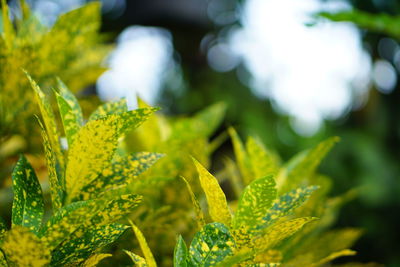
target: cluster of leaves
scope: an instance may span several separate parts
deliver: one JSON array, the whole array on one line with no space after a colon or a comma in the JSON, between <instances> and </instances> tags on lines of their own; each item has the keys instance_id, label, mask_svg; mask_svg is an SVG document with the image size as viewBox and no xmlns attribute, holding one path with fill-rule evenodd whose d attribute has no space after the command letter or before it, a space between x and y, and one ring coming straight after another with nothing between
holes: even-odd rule
<instances>
[{"instance_id":1,"label":"cluster of leaves","mask_svg":"<svg viewBox=\"0 0 400 267\"><path fill-rule=\"evenodd\" d=\"M332 221L332 215L345 199L344 197L325 201L328 190L327 180L315 174L315 170L321 160L336 141L336 138L329 139L313 149L303 152L281 167L277 156L269 151L254 138L249 138L245 149L234 130L230 129L242 180L231 175L231 182L239 188L244 187L237 202L229 203L216 178L207 171L198 161L193 158L208 205L208 211L211 223L205 225L205 217L199 203L188 182L186 184L192 198L200 231L195 234L188 249L181 235L174 250L174 266L231 266L235 265L258 266L321 266L338 257L354 255L354 251L348 249L360 235L360 231L355 229L344 229L331 232L324 231ZM145 259L130 252L128 253L139 266L154 266L154 258L148 251L147 243L142 241L141 245ZM313 183L321 184L320 193L315 195L318 186L309 185ZM320 222L310 223L317 219L312 214L320 215ZM302 187L296 188L301 183Z\"/></svg>"},{"instance_id":2,"label":"cluster of leaves","mask_svg":"<svg viewBox=\"0 0 400 267\"><path fill-rule=\"evenodd\" d=\"M44 204L41 187L33 169L25 157L21 156L12 174L14 197L12 212L12 226L10 231L6 231L5 226L2 225L1 257L3 266L47 266L80 265L91 266L108 255L95 253L98 249L116 240L128 227L117 222L135 208L141 202L141 196L134 194L126 194L124 190L128 184L160 158L161 154L139 153L128 155L117 153L119 141L126 131L137 127L148 118L156 109L146 108L129 111L125 109L110 109L110 104L103 105L93 112L87 123L83 125L82 113L75 97L60 80L56 96L67 142L68 150L62 149L54 115L48 100L37 84L29 77L30 82L34 90L42 117L38 122L41 129L49 179L52 210L50 217L43 224Z\"/></svg>"},{"instance_id":3,"label":"cluster of leaves","mask_svg":"<svg viewBox=\"0 0 400 267\"><path fill-rule=\"evenodd\" d=\"M95 82L97 78L104 70L100 63L111 48L100 43L102 37L98 33L100 25L100 2L92 2L82 7L61 15L52 27L44 26L23 0L20 1L20 12L12 22L9 12L9 8L5 0L2 0L2 17L0 43L0 88L1 92L0 99L0 127L2 136L8 136L15 133L24 134L29 127L27 123L21 124L13 123L16 119L27 122L27 118L32 115L34 105L30 105L30 100L33 96L29 83L24 76L23 69L29 72L33 78L41 84L46 90L54 85L54 79L56 75L62 78L70 87L75 92Z\"/></svg>"}]
</instances>

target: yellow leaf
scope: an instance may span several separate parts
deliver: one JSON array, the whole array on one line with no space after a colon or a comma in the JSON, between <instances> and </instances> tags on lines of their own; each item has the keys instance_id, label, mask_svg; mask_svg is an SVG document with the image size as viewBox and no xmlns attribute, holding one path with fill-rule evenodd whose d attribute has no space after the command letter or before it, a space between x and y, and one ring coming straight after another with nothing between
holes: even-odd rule
<instances>
[{"instance_id":1,"label":"yellow leaf","mask_svg":"<svg viewBox=\"0 0 400 267\"><path fill-rule=\"evenodd\" d=\"M196 167L198 172L201 185L206 195L208 205L209 209L209 213L214 223L215 222L220 222L226 225L226 226L230 226L232 217L227 202L226 197L224 193L218 183L217 179L206 170L196 159L192 158Z\"/></svg>"},{"instance_id":2,"label":"yellow leaf","mask_svg":"<svg viewBox=\"0 0 400 267\"><path fill-rule=\"evenodd\" d=\"M131 222L130 222L133 229L138 240L145 259L146 259L147 265L150 267L156 267L157 265L155 261L152 253L149 247L145 238L140 230Z\"/></svg>"},{"instance_id":3,"label":"yellow leaf","mask_svg":"<svg viewBox=\"0 0 400 267\"><path fill-rule=\"evenodd\" d=\"M85 261L83 265L85 267L93 267L97 266L98 263L102 260L108 257L110 257L113 255L111 254L94 254Z\"/></svg>"},{"instance_id":4,"label":"yellow leaf","mask_svg":"<svg viewBox=\"0 0 400 267\"><path fill-rule=\"evenodd\" d=\"M198 224L198 228L201 229L203 228L205 224L204 215L202 211L198 201L188 181L182 176L180 176L181 178L184 182L189 192L193 205L195 209L196 216L196 220Z\"/></svg>"}]
</instances>

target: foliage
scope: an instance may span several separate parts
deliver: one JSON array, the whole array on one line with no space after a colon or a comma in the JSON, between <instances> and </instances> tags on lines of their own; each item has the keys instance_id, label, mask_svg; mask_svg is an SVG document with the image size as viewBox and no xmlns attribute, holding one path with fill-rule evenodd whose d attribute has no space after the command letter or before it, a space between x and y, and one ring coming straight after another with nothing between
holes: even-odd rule
<instances>
[{"instance_id":1,"label":"foliage","mask_svg":"<svg viewBox=\"0 0 400 267\"><path fill-rule=\"evenodd\" d=\"M28 71L32 77L47 90L56 85L54 77L59 76L76 92L95 82L97 78L105 69L100 64L110 48L99 43L102 38L98 33L100 25L100 7L99 2L92 2L82 7L64 14L50 27L43 25L25 2L25 0L20 1L20 16L16 17L14 21L10 20L9 9L5 0L2 0L2 16L0 44L0 63L2 67L0 71L0 126L2 138L15 133L27 135L28 123L13 123L16 119L27 122L27 118L32 115L35 106L31 104L32 93L29 83L22 70Z\"/></svg>"}]
</instances>

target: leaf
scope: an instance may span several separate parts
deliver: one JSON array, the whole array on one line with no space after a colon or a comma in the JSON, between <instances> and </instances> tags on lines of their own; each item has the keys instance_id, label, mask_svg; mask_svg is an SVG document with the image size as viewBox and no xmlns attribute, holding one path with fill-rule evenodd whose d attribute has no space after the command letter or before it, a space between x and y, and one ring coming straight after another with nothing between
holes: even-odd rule
<instances>
[{"instance_id":1,"label":"leaf","mask_svg":"<svg viewBox=\"0 0 400 267\"><path fill-rule=\"evenodd\" d=\"M129 228L128 226L115 223L113 224L81 228L76 231L66 240L62 243L53 251L51 264L54 266L64 266L69 264L76 265L80 264L92 255L97 250L115 241L123 234L125 230Z\"/></svg>"},{"instance_id":2,"label":"leaf","mask_svg":"<svg viewBox=\"0 0 400 267\"><path fill-rule=\"evenodd\" d=\"M204 227L205 224L204 215L202 211L199 203L194 193L193 192L191 187L188 181L182 176L179 177L184 181L184 182L189 193L195 210L196 216L196 220L198 224L198 228L200 229Z\"/></svg>"},{"instance_id":3,"label":"leaf","mask_svg":"<svg viewBox=\"0 0 400 267\"><path fill-rule=\"evenodd\" d=\"M174 251L174 267L187 267L188 265L189 256L187 247L181 235L180 235L176 244Z\"/></svg>"},{"instance_id":4,"label":"leaf","mask_svg":"<svg viewBox=\"0 0 400 267\"><path fill-rule=\"evenodd\" d=\"M317 219L313 217L304 217L302 218L298 218L283 222L272 226L266 230L264 234L260 236L256 236L252 241L256 250L260 253L265 251L268 249L272 248L278 244L285 239L296 233L298 231L306 224Z\"/></svg>"},{"instance_id":5,"label":"leaf","mask_svg":"<svg viewBox=\"0 0 400 267\"><path fill-rule=\"evenodd\" d=\"M279 168L279 161L277 156L271 152L266 149L260 141L253 138L249 137L246 143L246 148L248 156L252 170L253 175L253 179L264 177L268 175L277 175Z\"/></svg>"},{"instance_id":6,"label":"leaf","mask_svg":"<svg viewBox=\"0 0 400 267\"><path fill-rule=\"evenodd\" d=\"M35 93L36 99L39 106L44 124L48 137L50 144L57 161L57 168L59 168L61 173L63 172L64 160L63 155L61 152L61 146L58 138L59 136L56 125L55 117L50 104L46 98L46 97L40 88L32 78L26 73L29 81Z\"/></svg>"},{"instance_id":7,"label":"leaf","mask_svg":"<svg viewBox=\"0 0 400 267\"><path fill-rule=\"evenodd\" d=\"M149 115L155 111L155 109L139 109L115 115L111 115L97 120L91 121L83 127L78 133L75 141L72 145L69 151L66 173L67 203L79 195L81 189L95 180L103 169L109 168L117 146L119 138L127 129L137 127L146 120Z\"/></svg>"},{"instance_id":8,"label":"leaf","mask_svg":"<svg viewBox=\"0 0 400 267\"><path fill-rule=\"evenodd\" d=\"M234 152L240 172L241 172L243 180L245 186L251 183L251 181L255 178L252 178L252 172L250 163L248 159L247 153L243 144L234 128L230 127L228 130L229 134L230 134L234 150Z\"/></svg>"},{"instance_id":9,"label":"leaf","mask_svg":"<svg viewBox=\"0 0 400 267\"><path fill-rule=\"evenodd\" d=\"M231 215L226 199L225 195L218 183L217 179L204 168L196 159L192 158L198 172L201 185L206 195L208 205L209 209L209 213L211 217L214 222L220 222L224 224L229 226L231 222Z\"/></svg>"},{"instance_id":10,"label":"leaf","mask_svg":"<svg viewBox=\"0 0 400 267\"><path fill-rule=\"evenodd\" d=\"M146 152L138 152L140 153L135 153L128 156L123 156L115 155L111 166L102 170L101 174L93 181L82 189L80 193L81 199L79 200L86 200L95 197L98 193L103 192L120 187L125 186L132 182L142 173L148 169L163 156L163 154Z\"/></svg>"},{"instance_id":11,"label":"leaf","mask_svg":"<svg viewBox=\"0 0 400 267\"><path fill-rule=\"evenodd\" d=\"M94 254L91 256L84 262L83 267L93 267L97 266L99 262L106 258L111 257L112 257L112 254L107 254L101 253L103 254Z\"/></svg>"},{"instance_id":12,"label":"leaf","mask_svg":"<svg viewBox=\"0 0 400 267\"><path fill-rule=\"evenodd\" d=\"M145 238L140 230L131 222L131 225L139 242L139 244L143 253L144 257L146 260L147 265L150 267L156 267L157 265L155 261L152 253L147 243Z\"/></svg>"},{"instance_id":13,"label":"leaf","mask_svg":"<svg viewBox=\"0 0 400 267\"><path fill-rule=\"evenodd\" d=\"M61 116L65 134L66 137L68 142L68 145L71 146L77 133L80 130L81 126L78 121L78 119L76 115L76 113L67 101L61 96L57 93L55 93L59 109L59 111Z\"/></svg>"},{"instance_id":14,"label":"leaf","mask_svg":"<svg viewBox=\"0 0 400 267\"><path fill-rule=\"evenodd\" d=\"M276 197L276 193L275 182L272 176L265 177L254 180L251 184L246 187L239 200L238 207L235 215L233 221L233 228L237 228L244 227L248 229L251 229L263 223L262 219L265 215L272 204Z\"/></svg>"},{"instance_id":15,"label":"leaf","mask_svg":"<svg viewBox=\"0 0 400 267\"><path fill-rule=\"evenodd\" d=\"M14 197L12 211L12 223L13 227L18 225L27 227L34 232L38 231L42 222L44 211L44 206L41 187L34 170L25 157L21 155L13 171L12 177Z\"/></svg>"},{"instance_id":16,"label":"leaf","mask_svg":"<svg viewBox=\"0 0 400 267\"><path fill-rule=\"evenodd\" d=\"M339 251L331 253L331 254L317 262L309 266L314 267L323 266L323 265L328 263L332 261L337 258L345 256L352 256L356 254L356 251L354 251L349 249L346 249Z\"/></svg>"},{"instance_id":17,"label":"leaf","mask_svg":"<svg viewBox=\"0 0 400 267\"><path fill-rule=\"evenodd\" d=\"M340 22L345 21L354 23L358 26L374 32L383 33L387 34L396 38L400 38L400 29L399 25L400 19L398 16L392 16L384 13L380 14L374 14L366 12L359 10L354 10L350 11L345 11L334 13L323 12L316 14L317 17L321 17L326 18L330 20Z\"/></svg>"},{"instance_id":18,"label":"leaf","mask_svg":"<svg viewBox=\"0 0 400 267\"><path fill-rule=\"evenodd\" d=\"M61 79L57 77L57 83L60 96L66 101L71 108L74 115L76 119L77 125L82 126L83 124L83 117L81 108L79 103L76 97L75 96L67 87L61 80Z\"/></svg>"},{"instance_id":19,"label":"leaf","mask_svg":"<svg viewBox=\"0 0 400 267\"><path fill-rule=\"evenodd\" d=\"M280 192L285 193L299 186L306 184L311 177L322 160L325 156L331 149L335 143L339 141L339 137L332 137L322 142L315 147L309 150L303 152L297 155L286 164L282 169L279 174L277 178L277 184Z\"/></svg>"},{"instance_id":20,"label":"leaf","mask_svg":"<svg viewBox=\"0 0 400 267\"><path fill-rule=\"evenodd\" d=\"M99 119L109 115L123 113L128 111L127 102L125 98L121 98L121 99L115 102L108 102L100 106L90 115L89 120L90 121Z\"/></svg>"},{"instance_id":21,"label":"leaf","mask_svg":"<svg viewBox=\"0 0 400 267\"><path fill-rule=\"evenodd\" d=\"M283 195L276 200L273 204L271 208L270 208L262 219L265 222L256 229L262 229L267 227L273 224L277 220L282 217L287 215L303 204L318 187L316 186L310 186L308 187L304 187L295 189Z\"/></svg>"},{"instance_id":22,"label":"leaf","mask_svg":"<svg viewBox=\"0 0 400 267\"><path fill-rule=\"evenodd\" d=\"M31 232L26 227L16 226L7 233L1 246L1 248L5 255L8 262L13 264L13 266L36 267L48 266L50 262L50 250L40 241L38 237Z\"/></svg>"},{"instance_id":23,"label":"leaf","mask_svg":"<svg viewBox=\"0 0 400 267\"><path fill-rule=\"evenodd\" d=\"M4 254L1 250L0 253L0 266L3 267L8 267L8 264Z\"/></svg>"},{"instance_id":24,"label":"leaf","mask_svg":"<svg viewBox=\"0 0 400 267\"><path fill-rule=\"evenodd\" d=\"M208 224L200 231L195 235L191 243L189 251L190 255L191 263L195 266L213 266L222 261L226 256L232 255L235 244L234 238L231 235L227 227L220 223L216 222L214 223Z\"/></svg>"},{"instance_id":25,"label":"leaf","mask_svg":"<svg viewBox=\"0 0 400 267\"><path fill-rule=\"evenodd\" d=\"M50 185L50 193L52 201L52 205L54 210L55 211L61 208L63 202L65 191L65 185L63 177L63 173L57 171L57 163L55 154L51 147L48 136L40 119L37 116L37 120L41 129L41 133L43 141L45 156L48 172L48 177Z\"/></svg>"},{"instance_id":26,"label":"leaf","mask_svg":"<svg viewBox=\"0 0 400 267\"><path fill-rule=\"evenodd\" d=\"M138 195L134 194L123 194L125 195L115 196L110 200L105 199L107 198L102 198L98 200L97 205L100 207L96 213L91 215L93 216L87 224L86 227L91 227L91 225L102 225L111 223L117 221L122 218L126 215L132 212L133 208L137 207L140 203L142 201L142 197ZM101 202L105 202L104 204Z\"/></svg>"},{"instance_id":27,"label":"leaf","mask_svg":"<svg viewBox=\"0 0 400 267\"><path fill-rule=\"evenodd\" d=\"M6 0L1 0L2 6L2 27L3 29L2 34L5 41L6 46L8 49L12 49L13 44L15 37L15 31L9 13L9 8Z\"/></svg>"},{"instance_id":28,"label":"leaf","mask_svg":"<svg viewBox=\"0 0 400 267\"><path fill-rule=\"evenodd\" d=\"M90 219L100 208L95 201L81 201L72 203L58 210L50 219L45 226L40 229L39 236L44 243L51 249L55 248L62 242L67 238L76 230L82 225Z\"/></svg>"},{"instance_id":29,"label":"leaf","mask_svg":"<svg viewBox=\"0 0 400 267\"><path fill-rule=\"evenodd\" d=\"M137 255L130 251L124 250L123 250L132 260L135 264L135 266L140 267L146 267L148 266L145 259Z\"/></svg>"}]
</instances>

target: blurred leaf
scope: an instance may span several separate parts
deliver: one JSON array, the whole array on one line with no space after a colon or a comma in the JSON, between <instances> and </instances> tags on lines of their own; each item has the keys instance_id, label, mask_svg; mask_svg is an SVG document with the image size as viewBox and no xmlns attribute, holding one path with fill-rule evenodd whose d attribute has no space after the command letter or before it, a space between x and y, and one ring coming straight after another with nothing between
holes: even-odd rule
<instances>
[{"instance_id":1,"label":"blurred leaf","mask_svg":"<svg viewBox=\"0 0 400 267\"><path fill-rule=\"evenodd\" d=\"M15 266L40 267L44 266L48 266L50 262L50 251L38 237L31 232L25 227L16 226L7 233L1 246L2 250L6 256L7 261Z\"/></svg>"},{"instance_id":2,"label":"blurred leaf","mask_svg":"<svg viewBox=\"0 0 400 267\"><path fill-rule=\"evenodd\" d=\"M91 256L84 262L83 267L93 267L97 266L99 262L108 257L110 257L113 255L111 254L94 254Z\"/></svg>"},{"instance_id":3,"label":"blurred leaf","mask_svg":"<svg viewBox=\"0 0 400 267\"><path fill-rule=\"evenodd\" d=\"M148 267L148 266L145 259L137 255L130 251L124 250L124 251L131 259L135 264L135 266L140 267Z\"/></svg>"},{"instance_id":4,"label":"blurred leaf","mask_svg":"<svg viewBox=\"0 0 400 267\"><path fill-rule=\"evenodd\" d=\"M155 261L152 253L141 231L131 222L131 225L139 242L139 244L146 260L147 265L150 267L156 267L157 265Z\"/></svg>"},{"instance_id":5,"label":"blurred leaf","mask_svg":"<svg viewBox=\"0 0 400 267\"><path fill-rule=\"evenodd\" d=\"M202 211L199 203L194 193L193 192L191 187L187 180L182 176L180 176L181 178L184 182L189 193L195 210L196 216L196 220L198 224L198 228L200 229L204 227L205 224L204 215Z\"/></svg>"}]
</instances>

